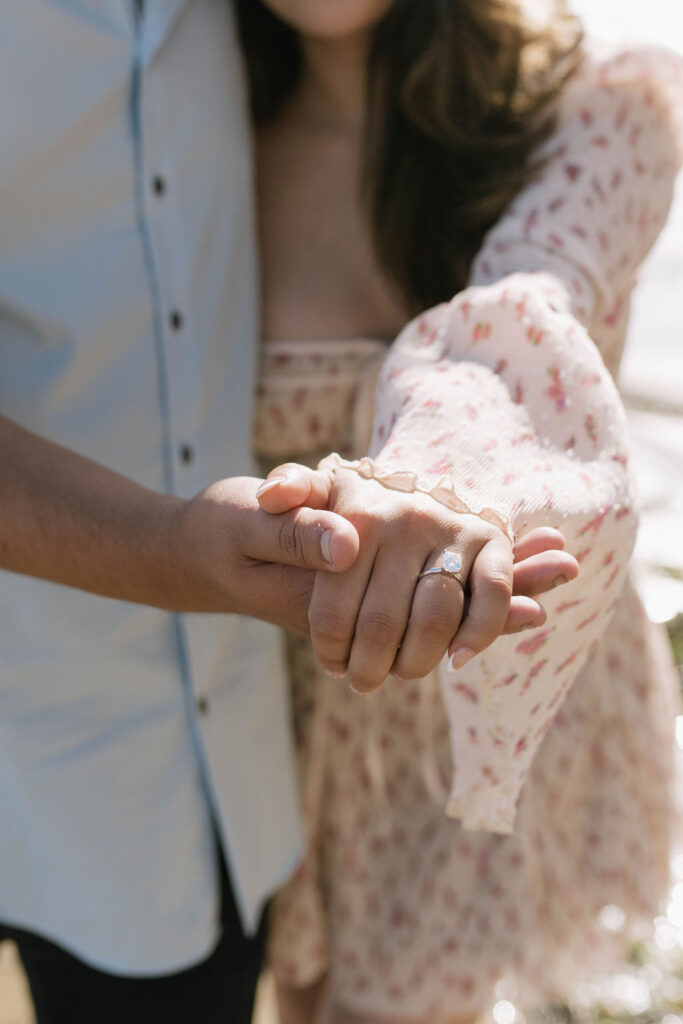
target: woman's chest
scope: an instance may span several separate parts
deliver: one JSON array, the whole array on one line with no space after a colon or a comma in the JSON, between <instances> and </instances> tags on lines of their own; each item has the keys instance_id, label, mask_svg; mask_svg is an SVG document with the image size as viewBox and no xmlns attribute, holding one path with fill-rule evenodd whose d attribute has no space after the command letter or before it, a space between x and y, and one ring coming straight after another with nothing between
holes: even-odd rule
<instances>
[{"instance_id":1,"label":"woman's chest","mask_svg":"<svg viewBox=\"0 0 683 1024\"><path fill-rule=\"evenodd\" d=\"M392 338L406 322L407 314L402 302L380 269L373 249L371 232L360 194L360 155L358 148L334 137L315 141L273 133L260 140L258 150L258 201L263 303L263 332L265 338L312 339L366 337Z\"/></svg>"}]
</instances>

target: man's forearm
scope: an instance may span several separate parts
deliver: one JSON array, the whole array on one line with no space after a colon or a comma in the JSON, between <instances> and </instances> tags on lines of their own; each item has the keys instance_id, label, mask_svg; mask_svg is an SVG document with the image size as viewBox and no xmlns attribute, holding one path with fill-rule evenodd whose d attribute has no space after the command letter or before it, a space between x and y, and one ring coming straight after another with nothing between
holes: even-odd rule
<instances>
[{"instance_id":1,"label":"man's forearm","mask_svg":"<svg viewBox=\"0 0 683 1024\"><path fill-rule=\"evenodd\" d=\"M220 480L189 500L154 492L103 466L29 432L0 415L0 567L105 596L177 611L196 612L234 612L258 617L299 632L307 632L307 611L314 570L345 571L356 559L359 538L352 525L330 511L299 508L275 517L260 509L256 495L260 481L246 476Z\"/></svg>"},{"instance_id":2,"label":"man's forearm","mask_svg":"<svg viewBox=\"0 0 683 1024\"><path fill-rule=\"evenodd\" d=\"M179 607L178 567L172 565L173 524L184 502L172 496L158 494L97 463L24 430L5 417L0 417L0 567L17 572L31 575L106 596L168 608Z\"/></svg>"}]
</instances>

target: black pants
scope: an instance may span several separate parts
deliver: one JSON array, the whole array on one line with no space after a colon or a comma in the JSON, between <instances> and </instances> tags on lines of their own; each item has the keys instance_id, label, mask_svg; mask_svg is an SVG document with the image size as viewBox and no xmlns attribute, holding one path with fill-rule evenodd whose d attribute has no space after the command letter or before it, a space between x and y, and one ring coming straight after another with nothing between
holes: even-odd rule
<instances>
[{"instance_id":1,"label":"black pants","mask_svg":"<svg viewBox=\"0 0 683 1024\"><path fill-rule=\"evenodd\" d=\"M16 943L27 975L35 1008L38 1024L250 1024L255 990L262 962L265 928L263 920L257 936L248 939L243 936L231 887L224 872L222 911L223 933L217 948L207 960L194 967L176 974L149 978L127 978L109 974L90 967L58 946L36 935L17 929L0 927L0 939L10 939Z\"/></svg>"}]
</instances>

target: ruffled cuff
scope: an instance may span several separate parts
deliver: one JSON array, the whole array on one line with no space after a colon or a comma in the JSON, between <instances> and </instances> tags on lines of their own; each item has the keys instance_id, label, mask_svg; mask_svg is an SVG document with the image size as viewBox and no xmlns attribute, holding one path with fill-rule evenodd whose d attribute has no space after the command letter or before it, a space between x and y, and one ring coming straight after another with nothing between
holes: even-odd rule
<instances>
[{"instance_id":1,"label":"ruffled cuff","mask_svg":"<svg viewBox=\"0 0 683 1024\"><path fill-rule=\"evenodd\" d=\"M488 779L484 779L480 787L475 784L462 785L458 774L454 772L451 791L446 804L446 816L459 821L465 831L487 831L507 836L514 832L518 801L527 773L514 778L506 778L504 782L493 785Z\"/></svg>"},{"instance_id":2,"label":"ruffled cuff","mask_svg":"<svg viewBox=\"0 0 683 1024\"><path fill-rule=\"evenodd\" d=\"M532 763L537 746L550 722L549 716L535 724L534 701L526 701L526 691L519 696L508 691L516 689L517 674L532 672L539 685L543 684L537 662L526 670L517 648L549 647L555 639L549 630L541 629L524 636L500 637L496 644L455 674L445 659L438 670L444 703L450 720L453 769L445 809L446 816L460 821L464 830L510 834L514 832L518 801ZM553 697L557 686L552 667L550 672ZM551 597L551 607L558 601Z\"/></svg>"},{"instance_id":3,"label":"ruffled cuff","mask_svg":"<svg viewBox=\"0 0 683 1024\"><path fill-rule=\"evenodd\" d=\"M382 469L374 460L367 456L357 460L345 460L336 453L332 453L320 461L318 468L324 471L343 469L352 470L365 479L375 480L387 489L408 493L415 492L426 494L442 505L454 512L475 515L499 528L514 543L515 538L511 528L509 518L502 512L490 507L475 508L470 505L457 493L453 479L449 476L426 473L422 476L412 470L398 468Z\"/></svg>"}]
</instances>

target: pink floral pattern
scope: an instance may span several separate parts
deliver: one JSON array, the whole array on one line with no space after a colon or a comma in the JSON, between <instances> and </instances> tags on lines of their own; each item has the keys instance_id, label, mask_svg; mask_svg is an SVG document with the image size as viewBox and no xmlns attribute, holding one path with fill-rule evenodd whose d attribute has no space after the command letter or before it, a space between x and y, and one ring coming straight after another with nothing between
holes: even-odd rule
<instances>
[{"instance_id":1,"label":"pink floral pattern","mask_svg":"<svg viewBox=\"0 0 683 1024\"><path fill-rule=\"evenodd\" d=\"M547 626L526 635L502 638L457 674L445 669L420 683L391 680L371 698L358 698L320 673L306 639L288 637L296 731L310 843L306 862L275 901L270 960L282 981L305 986L329 970L333 997L348 1009L399 1020L420 1014L433 1021L483 1012L503 978L521 1000L544 998L605 964L624 939L600 928L599 910L610 902L624 908L628 930L653 913L667 880L672 805L674 677L662 637L647 622L626 575L636 524L624 418L610 373L617 369L634 274L665 220L678 163L683 87L681 63L667 53L631 52L590 59L567 93L546 168L489 235L473 267L472 288L410 323L388 352L377 389L370 457L350 465L390 487L419 488L454 508L485 515L516 534L543 523L560 526L583 569L578 580L547 596ZM255 435L263 458L308 457L335 446L345 455L364 452L362 407L380 350L363 341L332 349L320 342L313 368L310 349L293 342L278 351L289 355L290 388L284 390L276 352L268 346ZM347 351L346 377L330 365Z\"/></svg>"}]
</instances>

